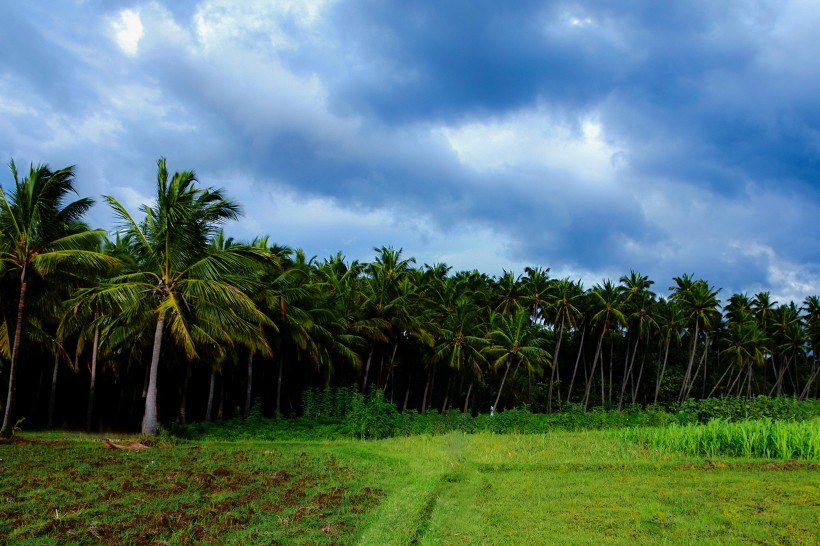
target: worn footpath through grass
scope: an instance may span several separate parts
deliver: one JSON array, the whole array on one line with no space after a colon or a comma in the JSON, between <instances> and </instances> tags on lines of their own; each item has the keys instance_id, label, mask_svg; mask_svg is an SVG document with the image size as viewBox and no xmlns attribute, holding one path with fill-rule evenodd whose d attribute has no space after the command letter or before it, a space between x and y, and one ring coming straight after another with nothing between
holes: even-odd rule
<instances>
[{"instance_id":1,"label":"worn footpath through grass","mask_svg":"<svg viewBox=\"0 0 820 546\"><path fill-rule=\"evenodd\" d=\"M163 444L142 451L106 450L93 436L27 435L16 443L0 447L0 538L18 544L168 543L278 544L680 544L820 544L820 465L815 462L715 459L664 453L623 440L612 432L554 433L528 436L483 434L409 437L375 441L279 442L214 442Z\"/></svg>"}]
</instances>

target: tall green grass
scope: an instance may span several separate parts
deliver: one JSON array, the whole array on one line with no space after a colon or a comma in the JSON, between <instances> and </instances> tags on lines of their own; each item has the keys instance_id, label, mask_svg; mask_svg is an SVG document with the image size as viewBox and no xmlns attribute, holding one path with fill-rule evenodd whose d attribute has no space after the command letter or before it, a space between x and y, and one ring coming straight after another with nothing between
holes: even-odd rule
<instances>
[{"instance_id":1,"label":"tall green grass","mask_svg":"<svg viewBox=\"0 0 820 546\"><path fill-rule=\"evenodd\" d=\"M777 421L768 419L734 422L723 420L712 420L705 424L671 425L661 428L626 429L620 432L625 438L639 442L644 445L667 451L679 451L684 453L712 457L721 456L744 457L750 458L757 457L786 460L797 459L816 461L820 460L820 421Z\"/></svg>"}]
</instances>

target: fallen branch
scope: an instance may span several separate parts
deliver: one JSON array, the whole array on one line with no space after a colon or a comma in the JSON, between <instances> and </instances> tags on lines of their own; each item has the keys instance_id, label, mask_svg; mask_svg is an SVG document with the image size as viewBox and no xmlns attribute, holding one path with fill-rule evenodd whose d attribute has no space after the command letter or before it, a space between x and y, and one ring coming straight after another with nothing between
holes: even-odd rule
<instances>
[{"instance_id":1,"label":"fallen branch","mask_svg":"<svg viewBox=\"0 0 820 546\"><path fill-rule=\"evenodd\" d=\"M136 450L149 449L149 447L145 445L138 441L133 441L127 444L120 444L115 442L117 441L107 438L101 440L105 449L115 449Z\"/></svg>"}]
</instances>

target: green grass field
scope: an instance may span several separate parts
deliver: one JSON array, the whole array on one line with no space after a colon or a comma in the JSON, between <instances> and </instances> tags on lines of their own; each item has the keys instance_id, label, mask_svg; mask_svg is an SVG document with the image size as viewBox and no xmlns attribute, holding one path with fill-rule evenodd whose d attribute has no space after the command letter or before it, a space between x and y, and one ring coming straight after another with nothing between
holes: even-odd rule
<instances>
[{"instance_id":1,"label":"green grass field","mask_svg":"<svg viewBox=\"0 0 820 546\"><path fill-rule=\"evenodd\" d=\"M98 438L83 435L27 434L0 448L0 539L12 544L326 544L820 544L820 463L814 461L714 458L663 451L625 439L617 430L533 435L456 434L412 437L377 441L160 443L150 449L134 451L104 449Z\"/></svg>"}]
</instances>

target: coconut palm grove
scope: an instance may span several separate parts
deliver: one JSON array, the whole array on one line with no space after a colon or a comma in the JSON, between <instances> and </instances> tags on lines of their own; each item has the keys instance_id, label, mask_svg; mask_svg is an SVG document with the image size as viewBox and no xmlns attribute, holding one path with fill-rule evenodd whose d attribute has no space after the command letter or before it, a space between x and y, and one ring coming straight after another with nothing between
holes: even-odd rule
<instances>
[{"instance_id":1,"label":"coconut palm grove","mask_svg":"<svg viewBox=\"0 0 820 546\"><path fill-rule=\"evenodd\" d=\"M385 241L369 262L347 261L343 249L328 257L309 256L268 234L243 242L226 235L243 210L225 191L198 180L193 171L174 171L160 158L153 202L131 211L111 195L100 197L118 219L116 225L94 229L83 217L94 200L74 193L74 169L34 165L23 171L11 161L0 203L0 228L2 329L0 339L3 423L0 435L10 437L16 429L56 428L131 431L155 436L164 424L247 417L253 408L267 418L301 416L303 391L340 386L365 393L377 391L400 412L498 413L517 407L540 413L657 405L668 408L695 398L773 396L816 398L820 389L820 297L808 294L803 301L774 301L769 292L725 294L715 280L684 271L673 279L651 279L637 271L625 271L621 277L590 280L551 277L549 263L492 276L477 270L455 271L445 263L422 264Z\"/></svg>"}]
</instances>

